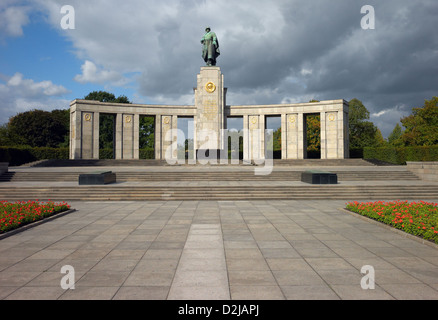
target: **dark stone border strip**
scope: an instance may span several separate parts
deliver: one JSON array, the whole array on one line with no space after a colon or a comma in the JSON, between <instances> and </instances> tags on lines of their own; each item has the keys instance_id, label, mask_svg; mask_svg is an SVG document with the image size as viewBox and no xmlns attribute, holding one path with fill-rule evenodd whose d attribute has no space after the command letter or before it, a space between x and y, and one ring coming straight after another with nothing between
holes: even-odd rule
<instances>
[{"instance_id":1,"label":"dark stone border strip","mask_svg":"<svg viewBox=\"0 0 438 320\"><path fill-rule=\"evenodd\" d=\"M438 244L430 240L424 239L418 236L413 235L406 232L402 230L398 229L395 228L382 222L375 220L366 216L364 216L349 210L345 208L339 208L339 210L346 212L353 216L357 217L365 221L367 221L379 226L383 227L404 237L427 245L432 247L436 249L438 249Z\"/></svg>"},{"instance_id":2,"label":"dark stone border strip","mask_svg":"<svg viewBox=\"0 0 438 320\"><path fill-rule=\"evenodd\" d=\"M42 219L25 225L16 229L11 230L5 233L0 234L0 240L4 239L11 236L27 230L29 229L53 220L68 214L76 211L76 209L68 209L70 210L63 211L58 213Z\"/></svg>"}]
</instances>

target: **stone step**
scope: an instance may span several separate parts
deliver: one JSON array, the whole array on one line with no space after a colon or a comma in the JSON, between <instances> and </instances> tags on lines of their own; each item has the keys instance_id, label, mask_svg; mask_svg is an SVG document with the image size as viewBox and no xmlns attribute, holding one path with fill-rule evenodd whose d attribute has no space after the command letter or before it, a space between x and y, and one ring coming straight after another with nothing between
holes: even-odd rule
<instances>
[{"instance_id":1,"label":"stone step","mask_svg":"<svg viewBox=\"0 0 438 320\"><path fill-rule=\"evenodd\" d=\"M278 165L279 166L375 166L374 163L363 159L355 158L349 159L274 159L273 162L274 166Z\"/></svg>"},{"instance_id":2,"label":"stone step","mask_svg":"<svg viewBox=\"0 0 438 320\"><path fill-rule=\"evenodd\" d=\"M0 198L10 200L42 200L46 199L59 200L84 200L88 201L97 200L198 200L240 200L257 199L261 200L268 199L344 199L348 200L371 199L438 199L438 186L433 185L415 186L340 186L328 185L320 186L310 185L312 186L272 187L237 186L201 187L121 187L108 186L102 187L44 187L0 188Z\"/></svg>"},{"instance_id":3,"label":"stone step","mask_svg":"<svg viewBox=\"0 0 438 320\"><path fill-rule=\"evenodd\" d=\"M145 159L120 160L110 159L92 159L70 160L57 160L53 159L51 160L44 160L36 162L37 163L27 164L33 167L69 167L92 166L149 166L158 166L167 165L167 162L163 160Z\"/></svg>"},{"instance_id":4,"label":"stone step","mask_svg":"<svg viewBox=\"0 0 438 320\"><path fill-rule=\"evenodd\" d=\"M145 159L92 159L70 160L56 160L42 160L32 163L23 165L23 166L42 167L67 167L90 166L166 166L170 165L165 160ZM279 166L375 166L372 162L362 159L274 159L273 162L274 166L278 165ZM194 166L186 160L184 165L189 166ZM240 160L239 165L249 165Z\"/></svg>"},{"instance_id":5,"label":"stone step","mask_svg":"<svg viewBox=\"0 0 438 320\"><path fill-rule=\"evenodd\" d=\"M218 171L220 172L115 172L117 177L117 181L192 181L196 180L205 181L300 181L301 177L301 171L275 171L268 175L256 175L252 172ZM350 181L381 180L385 181L392 180L419 180L419 177L409 171L343 171L337 172L338 180ZM0 181L44 181L48 182L53 181L77 181L81 173L73 172L16 172L10 171L0 176Z\"/></svg>"}]
</instances>

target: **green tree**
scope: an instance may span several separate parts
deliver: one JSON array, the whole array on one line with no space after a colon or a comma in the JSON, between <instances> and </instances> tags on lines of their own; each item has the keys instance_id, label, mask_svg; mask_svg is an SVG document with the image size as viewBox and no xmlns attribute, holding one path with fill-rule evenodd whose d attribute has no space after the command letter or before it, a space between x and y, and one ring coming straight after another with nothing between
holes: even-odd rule
<instances>
[{"instance_id":1,"label":"green tree","mask_svg":"<svg viewBox=\"0 0 438 320\"><path fill-rule=\"evenodd\" d=\"M278 129L273 132L273 151L281 151L281 127L278 128Z\"/></svg>"},{"instance_id":2,"label":"green tree","mask_svg":"<svg viewBox=\"0 0 438 320\"><path fill-rule=\"evenodd\" d=\"M24 144L24 143L23 139L19 136L13 134L9 128L9 126L7 123L0 126L0 146L18 146Z\"/></svg>"},{"instance_id":3,"label":"green tree","mask_svg":"<svg viewBox=\"0 0 438 320\"><path fill-rule=\"evenodd\" d=\"M310 152L316 152L320 151L321 145L320 139L321 135L320 124L320 115L318 114L310 114L306 116L306 123L307 145L307 151ZM314 101L309 101L312 102Z\"/></svg>"},{"instance_id":4,"label":"green tree","mask_svg":"<svg viewBox=\"0 0 438 320\"><path fill-rule=\"evenodd\" d=\"M369 146L375 146L376 142L376 138L377 128L372 122L368 121L370 117L370 113L360 100L355 98L349 101L349 126L350 148L361 148Z\"/></svg>"},{"instance_id":5,"label":"green tree","mask_svg":"<svg viewBox=\"0 0 438 320\"><path fill-rule=\"evenodd\" d=\"M431 100L425 100L425 103L423 107L415 108L412 109L412 114L401 119L401 123L406 128L401 137L405 145L410 146L429 146L438 144L438 97L434 96Z\"/></svg>"},{"instance_id":6,"label":"green tree","mask_svg":"<svg viewBox=\"0 0 438 320\"><path fill-rule=\"evenodd\" d=\"M88 94L88 95L83 98L86 100L93 100L101 102L105 102L124 103L131 103L127 97L123 95L119 96L117 99L114 94L104 91L93 91Z\"/></svg>"},{"instance_id":7,"label":"green tree","mask_svg":"<svg viewBox=\"0 0 438 320\"><path fill-rule=\"evenodd\" d=\"M321 135L320 114L308 114L305 119L306 123L306 127L307 149L308 157L312 158L320 156L321 142ZM312 103L319 102L321 101L312 98L309 102Z\"/></svg>"},{"instance_id":8,"label":"green tree","mask_svg":"<svg viewBox=\"0 0 438 320\"><path fill-rule=\"evenodd\" d=\"M397 147L402 147L404 144L402 138L402 133L403 135L402 129L399 123L397 123L390 135L388 137L388 143L390 146Z\"/></svg>"},{"instance_id":9,"label":"green tree","mask_svg":"<svg viewBox=\"0 0 438 320\"><path fill-rule=\"evenodd\" d=\"M115 115L111 114L107 114L101 113L99 116L99 149L113 149L114 147L114 137Z\"/></svg>"},{"instance_id":10,"label":"green tree","mask_svg":"<svg viewBox=\"0 0 438 320\"><path fill-rule=\"evenodd\" d=\"M33 147L57 147L65 141L65 135L67 135L69 131L61 119L56 115L54 116L51 112L40 110L33 110L21 113L9 119L8 128L12 137L16 137L17 141L17 144L26 145Z\"/></svg>"},{"instance_id":11,"label":"green tree","mask_svg":"<svg viewBox=\"0 0 438 320\"><path fill-rule=\"evenodd\" d=\"M147 148L153 149L155 144L155 117L151 116L141 116L139 122L140 120L139 139L139 147L140 149Z\"/></svg>"},{"instance_id":12,"label":"green tree","mask_svg":"<svg viewBox=\"0 0 438 320\"><path fill-rule=\"evenodd\" d=\"M386 147L387 145L387 141L384 139L380 129L377 128L376 131L374 145L376 147Z\"/></svg>"},{"instance_id":13,"label":"green tree","mask_svg":"<svg viewBox=\"0 0 438 320\"><path fill-rule=\"evenodd\" d=\"M51 112L52 116L58 121L63 124L65 130L64 141L59 144L58 147L63 148L68 148L69 146L70 123L70 110L68 109L56 109L52 111Z\"/></svg>"}]
</instances>

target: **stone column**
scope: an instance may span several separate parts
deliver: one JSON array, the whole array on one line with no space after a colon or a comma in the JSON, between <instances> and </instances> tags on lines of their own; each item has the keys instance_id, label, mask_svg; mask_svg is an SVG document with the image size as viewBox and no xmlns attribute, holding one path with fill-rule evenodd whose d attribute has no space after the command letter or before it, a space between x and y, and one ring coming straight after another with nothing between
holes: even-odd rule
<instances>
[{"instance_id":1,"label":"stone column","mask_svg":"<svg viewBox=\"0 0 438 320\"><path fill-rule=\"evenodd\" d=\"M348 113L343 110L342 110L338 112L338 116L337 125L338 125L337 134L338 141L337 142L338 149L337 154L339 159L348 158L349 158L349 140Z\"/></svg>"},{"instance_id":2,"label":"stone column","mask_svg":"<svg viewBox=\"0 0 438 320\"><path fill-rule=\"evenodd\" d=\"M249 137L249 116L247 115L243 115L243 160L248 161L252 160L251 159L250 152L251 149Z\"/></svg>"},{"instance_id":3,"label":"stone column","mask_svg":"<svg viewBox=\"0 0 438 320\"><path fill-rule=\"evenodd\" d=\"M155 154L155 159L164 160L164 157L162 157L162 127L161 123L162 123L161 115L156 115L155 118L155 129L154 127L155 134L154 136L155 140L154 144Z\"/></svg>"},{"instance_id":4,"label":"stone column","mask_svg":"<svg viewBox=\"0 0 438 320\"><path fill-rule=\"evenodd\" d=\"M79 123L81 124L79 139L80 145L80 150L81 150L79 159L98 159L99 155L99 118L98 113L82 111L77 113L81 113L81 119ZM78 133L77 129L75 133Z\"/></svg>"},{"instance_id":5,"label":"stone column","mask_svg":"<svg viewBox=\"0 0 438 320\"><path fill-rule=\"evenodd\" d=\"M326 125L326 112L321 112L320 115L320 155L321 159L327 159L327 144Z\"/></svg>"},{"instance_id":6,"label":"stone column","mask_svg":"<svg viewBox=\"0 0 438 320\"><path fill-rule=\"evenodd\" d=\"M134 129L135 125L134 120L134 115L132 114L123 114L122 117L123 121L122 128L122 158L125 159L134 159ZM138 152L138 146L137 148L137 154Z\"/></svg>"},{"instance_id":7,"label":"stone column","mask_svg":"<svg viewBox=\"0 0 438 320\"><path fill-rule=\"evenodd\" d=\"M99 159L99 139L100 121L100 113L98 112L94 112L93 119L93 159Z\"/></svg>"},{"instance_id":8,"label":"stone column","mask_svg":"<svg viewBox=\"0 0 438 320\"><path fill-rule=\"evenodd\" d=\"M115 159L123 159L123 114L117 113L115 119L115 139L114 143L115 147Z\"/></svg>"},{"instance_id":9,"label":"stone column","mask_svg":"<svg viewBox=\"0 0 438 320\"><path fill-rule=\"evenodd\" d=\"M286 115L285 119L286 123L284 127L286 128L285 133L282 137L285 136L285 149L286 153L285 158L288 159L299 159L298 136L298 113L292 113ZM282 152L282 159L283 157L283 150ZM282 149L283 147L283 141L282 143Z\"/></svg>"},{"instance_id":10,"label":"stone column","mask_svg":"<svg viewBox=\"0 0 438 320\"><path fill-rule=\"evenodd\" d=\"M297 145L298 159L303 159L307 157L307 151L306 130L306 119L303 113L298 113L297 122Z\"/></svg>"},{"instance_id":11,"label":"stone column","mask_svg":"<svg viewBox=\"0 0 438 320\"><path fill-rule=\"evenodd\" d=\"M176 134L173 135L172 129L176 129L177 116L166 115L164 116L158 116L161 117L161 159L166 160L171 160L177 158L177 151L175 142L177 138Z\"/></svg>"},{"instance_id":12,"label":"stone column","mask_svg":"<svg viewBox=\"0 0 438 320\"><path fill-rule=\"evenodd\" d=\"M338 131L339 113L336 111L332 111L328 112L322 112L321 115L321 159L337 159L344 158L338 155ZM322 135L324 131L324 136Z\"/></svg>"},{"instance_id":13,"label":"stone column","mask_svg":"<svg viewBox=\"0 0 438 320\"><path fill-rule=\"evenodd\" d=\"M344 133L343 137L344 141L343 140L344 154L344 159L347 158L349 158L350 150L349 151L350 146L349 141L349 121L348 104L345 108L344 106L343 117L343 129Z\"/></svg>"},{"instance_id":14,"label":"stone column","mask_svg":"<svg viewBox=\"0 0 438 320\"><path fill-rule=\"evenodd\" d=\"M139 159L139 145L140 121L140 115L138 114L134 114L133 117L134 122L133 125L134 126L133 131L133 159Z\"/></svg>"},{"instance_id":15,"label":"stone column","mask_svg":"<svg viewBox=\"0 0 438 320\"><path fill-rule=\"evenodd\" d=\"M266 146L265 144L266 132L265 119L265 115L260 115L259 118L259 148L258 157L261 159L265 159Z\"/></svg>"},{"instance_id":16,"label":"stone column","mask_svg":"<svg viewBox=\"0 0 438 320\"><path fill-rule=\"evenodd\" d=\"M264 136L264 129L260 128L260 115L252 115L248 117L249 126L248 135L249 135L248 139L248 143L249 159L251 160L255 160L263 158L261 153L264 148L262 148L261 144L263 140L261 136Z\"/></svg>"},{"instance_id":17,"label":"stone column","mask_svg":"<svg viewBox=\"0 0 438 320\"><path fill-rule=\"evenodd\" d=\"M82 113L79 111L74 111L70 113L70 159L80 159L82 155L81 144L81 135L82 117Z\"/></svg>"},{"instance_id":18,"label":"stone column","mask_svg":"<svg viewBox=\"0 0 438 320\"><path fill-rule=\"evenodd\" d=\"M287 115L285 114L281 114L281 159L287 159Z\"/></svg>"}]
</instances>

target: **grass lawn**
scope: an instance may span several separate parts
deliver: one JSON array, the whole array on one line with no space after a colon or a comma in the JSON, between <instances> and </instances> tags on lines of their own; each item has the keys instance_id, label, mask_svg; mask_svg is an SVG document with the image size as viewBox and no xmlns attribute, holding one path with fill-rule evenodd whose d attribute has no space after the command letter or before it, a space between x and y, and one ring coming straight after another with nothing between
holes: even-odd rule
<instances>
[{"instance_id":1,"label":"grass lawn","mask_svg":"<svg viewBox=\"0 0 438 320\"><path fill-rule=\"evenodd\" d=\"M438 244L438 204L422 201L414 202L402 201L398 200L390 202L379 201L373 202L358 202L356 201L347 203L346 208L351 211L370 218L379 221L408 233L436 243Z\"/></svg>"},{"instance_id":2,"label":"grass lawn","mask_svg":"<svg viewBox=\"0 0 438 320\"><path fill-rule=\"evenodd\" d=\"M60 203L54 203L53 201L43 202L35 201L18 201L14 203L4 201L0 201L0 234L20 227L25 225L45 218L50 216L70 209L70 205L64 202Z\"/></svg>"}]
</instances>

